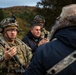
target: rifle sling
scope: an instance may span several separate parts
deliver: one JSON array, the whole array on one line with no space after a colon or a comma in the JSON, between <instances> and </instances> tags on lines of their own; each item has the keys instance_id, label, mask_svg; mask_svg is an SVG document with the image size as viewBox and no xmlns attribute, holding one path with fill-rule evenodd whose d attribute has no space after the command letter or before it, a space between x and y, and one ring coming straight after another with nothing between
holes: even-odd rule
<instances>
[{"instance_id":1,"label":"rifle sling","mask_svg":"<svg viewBox=\"0 0 76 75\"><path fill-rule=\"evenodd\" d=\"M71 64L76 60L76 50L70 54L63 59L52 67L48 70L47 71L47 75L50 74L51 75L55 75L62 71L63 70Z\"/></svg>"}]
</instances>

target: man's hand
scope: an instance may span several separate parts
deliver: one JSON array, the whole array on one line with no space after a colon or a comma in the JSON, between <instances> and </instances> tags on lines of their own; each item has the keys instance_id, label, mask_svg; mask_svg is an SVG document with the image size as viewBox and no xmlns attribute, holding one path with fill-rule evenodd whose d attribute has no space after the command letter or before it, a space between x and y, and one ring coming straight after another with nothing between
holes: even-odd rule
<instances>
[{"instance_id":1,"label":"man's hand","mask_svg":"<svg viewBox=\"0 0 76 75\"><path fill-rule=\"evenodd\" d=\"M11 47L8 51L6 47L4 50L4 59L7 60L11 59L17 52L16 47Z\"/></svg>"},{"instance_id":2,"label":"man's hand","mask_svg":"<svg viewBox=\"0 0 76 75\"><path fill-rule=\"evenodd\" d=\"M39 42L38 46L39 46L48 42L50 41L46 38L44 38Z\"/></svg>"}]
</instances>

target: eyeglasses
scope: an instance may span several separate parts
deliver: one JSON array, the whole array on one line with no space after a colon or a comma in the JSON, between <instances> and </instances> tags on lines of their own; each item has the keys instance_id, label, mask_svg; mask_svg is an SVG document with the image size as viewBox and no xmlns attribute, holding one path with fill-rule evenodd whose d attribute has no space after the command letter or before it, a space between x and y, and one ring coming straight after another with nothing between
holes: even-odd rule
<instances>
[{"instance_id":1,"label":"eyeglasses","mask_svg":"<svg viewBox=\"0 0 76 75\"><path fill-rule=\"evenodd\" d=\"M11 31L17 32L19 30L17 29L9 29L6 31L13 32Z\"/></svg>"}]
</instances>

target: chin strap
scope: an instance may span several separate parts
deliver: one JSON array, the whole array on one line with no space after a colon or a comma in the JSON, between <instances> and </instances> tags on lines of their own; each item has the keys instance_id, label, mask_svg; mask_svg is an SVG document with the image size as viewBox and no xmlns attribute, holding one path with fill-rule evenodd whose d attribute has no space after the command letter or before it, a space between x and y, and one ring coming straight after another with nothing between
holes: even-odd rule
<instances>
[{"instance_id":1,"label":"chin strap","mask_svg":"<svg viewBox=\"0 0 76 75\"><path fill-rule=\"evenodd\" d=\"M50 74L51 75L55 75L62 71L63 70L71 64L76 60L76 50L70 54L62 60L56 64L48 70L47 71L47 75Z\"/></svg>"}]
</instances>

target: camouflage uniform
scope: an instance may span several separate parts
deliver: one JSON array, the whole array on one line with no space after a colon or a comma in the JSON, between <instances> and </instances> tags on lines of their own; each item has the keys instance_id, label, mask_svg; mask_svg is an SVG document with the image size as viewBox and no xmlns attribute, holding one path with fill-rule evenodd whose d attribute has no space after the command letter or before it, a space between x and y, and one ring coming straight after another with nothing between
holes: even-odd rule
<instances>
[{"instance_id":1,"label":"camouflage uniform","mask_svg":"<svg viewBox=\"0 0 76 75\"><path fill-rule=\"evenodd\" d=\"M46 34L48 38L49 34L49 30L48 32L45 28L42 28L41 33L41 37L44 38L45 38L45 36Z\"/></svg>"},{"instance_id":2,"label":"camouflage uniform","mask_svg":"<svg viewBox=\"0 0 76 75\"><path fill-rule=\"evenodd\" d=\"M17 50L17 54L15 55L19 58L18 59L23 66L25 67L29 65L32 55L31 50L31 48L30 48L19 39L17 37L14 41L14 44L10 44L4 40L4 39L3 35L1 38L0 36L0 75L5 75L9 74L7 75L22 75L22 73L18 73L21 72L18 70L22 69L21 68L18 62L15 60L13 58L7 61L3 58L4 52L4 47L9 49L13 46L15 46ZM17 74L15 71L18 71L18 72ZM9 23L9 25L10 25L10 24ZM7 74L6 74L6 73L7 73Z\"/></svg>"}]
</instances>

